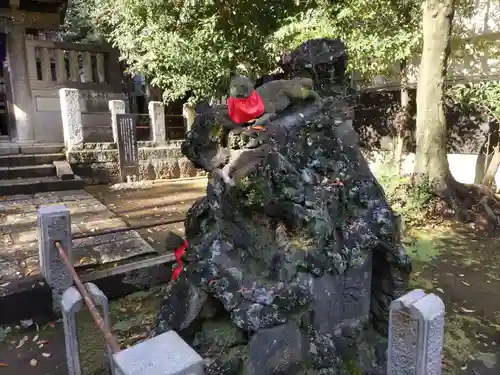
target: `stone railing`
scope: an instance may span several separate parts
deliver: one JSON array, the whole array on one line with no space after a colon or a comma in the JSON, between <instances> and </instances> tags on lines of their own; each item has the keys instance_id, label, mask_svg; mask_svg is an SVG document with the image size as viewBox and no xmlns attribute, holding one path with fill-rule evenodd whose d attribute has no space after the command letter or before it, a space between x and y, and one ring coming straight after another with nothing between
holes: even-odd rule
<instances>
[{"instance_id":1,"label":"stone railing","mask_svg":"<svg viewBox=\"0 0 500 375\"><path fill-rule=\"evenodd\" d=\"M100 126L110 127L112 131L112 139L115 144L118 140L117 133L116 114L126 114L126 102L122 100L109 100L109 113L97 113L95 114L82 112L81 99L80 93L78 89L71 89L65 88L59 90L59 93L63 126L64 140L67 152L71 152L72 150L82 148L86 140L85 133L84 116L89 116L96 115L100 116L101 120L105 119L108 123ZM149 127L149 140L156 146L160 146L166 144L167 140L167 130L164 105L160 102L150 102L148 107L149 111L149 119L147 127Z\"/></svg>"},{"instance_id":2,"label":"stone railing","mask_svg":"<svg viewBox=\"0 0 500 375\"><path fill-rule=\"evenodd\" d=\"M110 100L108 104L109 108L108 112L83 112L84 102L78 89L59 89L60 112L67 158L76 174L83 178L89 184L104 184L120 182L119 167L117 122L116 114L125 114L127 106L125 100ZM137 131L136 135L145 137L141 139L138 137L139 179L155 180L197 177L201 177L207 174L202 170L197 170L193 163L183 156L181 152L181 144L185 134L184 123L176 124L166 114L162 102L149 102L148 114L129 114L134 119Z\"/></svg>"},{"instance_id":3,"label":"stone railing","mask_svg":"<svg viewBox=\"0 0 500 375\"><path fill-rule=\"evenodd\" d=\"M443 302L437 295L427 294L422 290L417 289L392 302L390 307L389 330L389 342L387 354L387 375L440 375L444 336L445 310ZM69 374L81 374L78 338L76 332L76 313L82 309L82 297L78 289L72 286L73 281L60 258L56 244L57 241L64 248L67 258L71 259L71 220L69 212L64 206L41 207L38 212L40 268L44 277L52 291L55 311L63 315ZM175 331L169 331L161 335L143 341L129 348L113 353L107 346L109 367L113 375L152 375L185 374L200 375L204 374L203 360ZM111 325L107 298L97 286L91 283L86 283L87 291L101 309L108 330Z\"/></svg>"},{"instance_id":4,"label":"stone railing","mask_svg":"<svg viewBox=\"0 0 500 375\"><path fill-rule=\"evenodd\" d=\"M69 43L46 40L31 40L26 40L28 71L32 90L40 90L58 87L84 88L97 91L114 92L120 89L120 70L115 51L111 48L102 45Z\"/></svg>"}]
</instances>

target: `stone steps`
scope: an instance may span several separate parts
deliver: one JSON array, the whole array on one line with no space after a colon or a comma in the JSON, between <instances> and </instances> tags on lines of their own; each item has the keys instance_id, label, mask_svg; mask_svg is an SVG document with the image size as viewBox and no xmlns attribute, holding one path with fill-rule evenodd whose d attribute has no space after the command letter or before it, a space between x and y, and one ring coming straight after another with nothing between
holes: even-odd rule
<instances>
[{"instance_id":1,"label":"stone steps","mask_svg":"<svg viewBox=\"0 0 500 375\"><path fill-rule=\"evenodd\" d=\"M82 189L84 185L84 181L73 174L64 154L60 152L53 153L13 154L0 156L0 195L32 194L45 192Z\"/></svg>"},{"instance_id":2,"label":"stone steps","mask_svg":"<svg viewBox=\"0 0 500 375\"><path fill-rule=\"evenodd\" d=\"M83 180L80 177L76 176L72 179L63 180L56 176L46 176L44 177L18 178L16 179L0 179L0 195L34 194L44 192L71 190L78 190L83 188L84 184Z\"/></svg>"},{"instance_id":3,"label":"stone steps","mask_svg":"<svg viewBox=\"0 0 500 375\"><path fill-rule=\"evenodd\" d=\"M0 156L0 167L9 167L28 166L46 164L51 164L55 161L62 161L66 159L64 153L45 153L43 154L20 154L8 155Z\"/></svg>"},{"instance_id":4,"label":"stone steps","mask_svg":"<svg viewBox=\"0 0 500 375\"><path fill-rule=\"evenodd\" d=\"M40 165L18 166L0 167L0 179L11 179L24 178L41 177L56 176L56 167L52 164L42 164Z\"/></svg>"}]
</instances>

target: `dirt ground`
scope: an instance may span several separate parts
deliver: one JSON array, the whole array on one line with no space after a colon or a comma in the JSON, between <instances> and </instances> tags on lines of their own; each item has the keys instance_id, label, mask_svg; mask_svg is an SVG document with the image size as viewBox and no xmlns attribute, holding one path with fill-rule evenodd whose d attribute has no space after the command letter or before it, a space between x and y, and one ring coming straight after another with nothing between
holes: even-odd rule
<instances>
[{"instance_id":1,"label":"dirt ground","mask_svg":"<svg viewBox=\"0 0 500 375\"><path fill-rule=\"evenodd\" d=\"M462 375L500 375L500 233L487 237L453 226L436 227L422 228L410 232L407 249L414 261L414 271L412 277L411 288L421 288L439 295L446 304L445 343L443 361L445 374Z\"/></svg>"},{"instance_id":2,"label":"dirt ground","mask_svg":"<svg viewBox=\"0 0 500 375\"><path fill-rule=\"evenodd\" d=\"M68 375L66 360L64 334L62 322L58 321L40 325L32 321L30 327L24 328L19 325L0 328L0 374L5 375ZM118 339L122 349L144 338L149 334L155 315L158 310L164 294L164 289L160 287L148 291L138 292L110 303L110 314L113 332ZM88 375L108 375L104 347L104 340L87 311L81 311L77 317L77 331L80 347L80 358L83 374Z\"/></svg>"}]
</instances>

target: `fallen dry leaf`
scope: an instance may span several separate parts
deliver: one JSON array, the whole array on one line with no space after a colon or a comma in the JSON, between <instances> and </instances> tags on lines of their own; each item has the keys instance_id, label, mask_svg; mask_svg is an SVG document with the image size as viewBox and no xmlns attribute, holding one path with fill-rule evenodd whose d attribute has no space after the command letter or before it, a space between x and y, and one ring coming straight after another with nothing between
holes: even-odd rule
<instances>
[{"instance_id":1,"label":"fallen dry leaf","mask_svg":"<svg viewBox=\"0 0 500 375\"><path fill-rule=\"evenodd\" d=\"M17 346L16 345L16 349L17 349L23 346L28 340L29 339L28 336L24 336L19 342Z\"/></svg>"},{"instance_id":2,"label":"fallen dry leaf","mask_svg":"<svg viewBox=\"0 0 500 375\"><path fill-rule=\"evenodd\" d=\"M461 309L462 312L467 313L474 313L475 311L476 310L467 309L463 307Z\"/></svg>"},{"instance_id":3,"label":"fallen dry leaf","mask_svg":"<svg viewBox=\"0 0 500 375\"><path fill-rule=\"evenodd\" d=\"M80 259L79 263L82 264L86 262L90 262L91 260L91 259L87 257L84 257Z\"/></svg>"}]
</instances>

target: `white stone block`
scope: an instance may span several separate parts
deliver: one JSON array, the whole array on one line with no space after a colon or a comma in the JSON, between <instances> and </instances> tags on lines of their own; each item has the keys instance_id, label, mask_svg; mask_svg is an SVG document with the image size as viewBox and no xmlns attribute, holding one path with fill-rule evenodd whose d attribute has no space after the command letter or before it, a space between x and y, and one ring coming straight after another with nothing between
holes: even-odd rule
<instances>
[{"instance_id":1,"label":"white stone block","mask_svg":"<svg viewBox=\"0 0 500 375\"><path fill-rule=\"evenodd\" d=\"M158 144L164 144L166 140L165 109L163 103L154 101L150 101L148 105L149 114L150 120L150 125L151 137L152 141Z\"/></svg>"},{"instance_id":2,"label":"white stone block","mask_svg":"<svg viewBox=\"0 0 500 375\"><path fill-rule=\"evenodd\" d=\"M202 358L174 331L169 331L124 350L114 355L115 362L117 367L117 373L121 375L204 375L204 367Z\"/></svg>"},{"instance_id":3,"label":"white stone block","mask_svg":"<svg viewBox=\"0 0 500 375\"><path fill-rule=\"evenodd\" d=\"M118 126L117 119L115 115L118 114L125 114L126 112L126 105L125 101L121 100L111 100L107 103L109 104L109 108L111 115L111 121L112 127L113 139L115 143L118 143L118 132L117 128Z\"/></svg>"},{"instance_id":4,"label":"white stone block","mask_svg":"<svg viewBox=\"0 0 500 375\"><path fill-rule=\"evenodd\" d=\"M427 294L422 290L415 290L392 302L390 309L388 362L387 375L441 375L441 360L444 337L444 330L445 308L443 301L435 294Z\"/></svg>"},{"instance_id":5,"label":"white stone block","mask_svg":"<svg viewBox=\"0 0 500 375\"><path fill-rule=\"evenodd\" d=\"M41 273L52 290L54 310L56 313L60 313L60 306L62 295L73 283L72 279L63 262L56 247L55 242L59 241L71 263L72 256L71 223L70 213L64 205L58 206L53 206L41 207L37 212L38 228L39 258Z\"/></svg>"},{"instance_id":6,"label":"white stone block","mask_svg":"<svg viewBox=\"0 0 500 375\"><path fill-rule=\"evenodd\" d=\"M68 367L68 375L82 375L82 371L80 359L80 353L77 332L76 319L76 315L81 309L84 304L83 298L76 287L71 287L66 290L62 297L61 309L62 311L64 328L66 352ZM85 287L98 308L100 306L106 327L110 329L109 307L107 298L101 290L93 283L86 283ZM115 369L112 352L106 345L108 360L112 375L115 375Z\"/></svg>"},{"instance_id":7,"label":"white stone block","mask_svg":"<svg viewBox=\"0 0 500 375\"><path fill-rule=\"evenodd\" d=\"M64 88L59 90L59 94L63 129L64 140L67 153L75 147L84 143L82 116L80 98L80 93L78 89L72 89Z\"/></svg>"}]
</instances>

